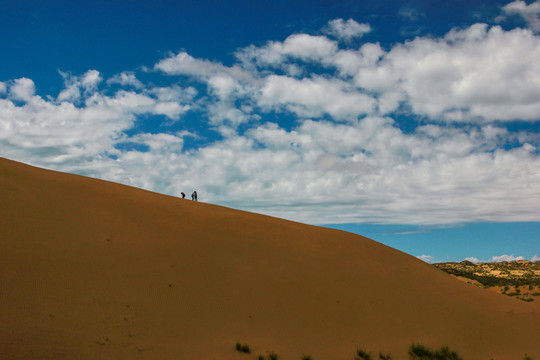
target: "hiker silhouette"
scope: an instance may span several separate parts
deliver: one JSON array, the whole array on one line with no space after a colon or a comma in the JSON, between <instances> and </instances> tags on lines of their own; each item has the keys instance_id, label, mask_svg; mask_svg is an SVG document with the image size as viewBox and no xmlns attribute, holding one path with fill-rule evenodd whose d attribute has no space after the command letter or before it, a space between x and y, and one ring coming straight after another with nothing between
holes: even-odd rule
<instances>
[{"instance_id":1,"label":"hiker silhouette","mask_svg":"<svg viewBox=\"0 0 540 360\"><path fill-rule=\"evenodd\" d=\"M195 190L191 195L193 201L198 201L197 198L197 193Z\"/></svg>"}]
</instances>

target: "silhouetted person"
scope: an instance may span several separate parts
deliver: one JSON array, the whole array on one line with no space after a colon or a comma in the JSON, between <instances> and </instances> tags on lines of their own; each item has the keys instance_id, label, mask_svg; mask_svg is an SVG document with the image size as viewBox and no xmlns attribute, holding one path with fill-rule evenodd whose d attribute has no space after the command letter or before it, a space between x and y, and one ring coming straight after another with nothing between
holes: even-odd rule
<instances>
[{"instance_id":1,"label":"silhouetted person","mask_svg":"<svg viewBox=\"0 0 540 360\"><path fill-rule=\"evenodd\" d=\"M181 195L183 199L185 198L186 194L183 192L181 192Z\"/></svg>"},{"instance_id":2,"label":"silhouetted person","mask_svg":"<svg viewBox=\"0 0 540 360\"><path fill-rule=\"evenodd\" d=\"M197 201L197 193L198 192L194 191L191 196L193 201Z\"/></svg>"}]
</instances>

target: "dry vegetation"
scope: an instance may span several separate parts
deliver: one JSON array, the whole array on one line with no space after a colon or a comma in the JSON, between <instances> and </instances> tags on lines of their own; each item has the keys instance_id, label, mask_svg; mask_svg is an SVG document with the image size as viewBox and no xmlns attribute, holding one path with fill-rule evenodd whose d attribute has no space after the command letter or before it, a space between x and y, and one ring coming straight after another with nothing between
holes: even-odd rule
<instances>
[{"instance_id":1,"label":"dry vegetation","mask_svg":"<svg viewBox=\"0 0 540 360\"><path fill-rule=\"evenodd\" d=\"M460 279L475 285L479 286L510 296L515 297L521 300L531 302L536 301L540 302L540 262L534 262L523 260L522 261L486 263L473 263L468 261L464 261L460 263L438 263L434 265L438 268Z\"/></svg>"}]
</instances>

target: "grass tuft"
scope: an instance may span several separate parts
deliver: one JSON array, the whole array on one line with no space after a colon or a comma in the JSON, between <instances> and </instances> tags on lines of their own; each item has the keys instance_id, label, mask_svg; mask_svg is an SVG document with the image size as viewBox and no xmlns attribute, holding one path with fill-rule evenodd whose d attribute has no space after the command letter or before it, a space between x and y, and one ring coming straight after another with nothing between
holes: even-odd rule
<instances>
[{"instance_id":1,"label":"grass tuft","mask_svg":"<svg viewBox=\"0 0 540 360\"><path fill-rule=\"evenodd\" d=\"M251 352L249 345L245 344L242 345L240 342L237 342L235 346L235 347L238 352L249 353Z\"/></svg>"},{"instance_id":2,"label":"grass tuft","mask_svg":"<svg viewBox=\"0 0 540 360\"><path fill-rule=\"evenodd\" d=\"M434 351L428 348L423 345L413 343L409 348L409 355L411 360L463 360L456 352L451 350L447 347L443 347L440 349Z\"/></svg>"},{"instance_id":3,"label":"grass tuft","mask_svg":"<svg viewBox=\"0 0 540 360\"><path fill-rule=\"evenodd\" d=\"M356 356L355 355L355 360L371 360L371 354L365 350L361 349L357 349Z\"/></svg>"}]
</instances>

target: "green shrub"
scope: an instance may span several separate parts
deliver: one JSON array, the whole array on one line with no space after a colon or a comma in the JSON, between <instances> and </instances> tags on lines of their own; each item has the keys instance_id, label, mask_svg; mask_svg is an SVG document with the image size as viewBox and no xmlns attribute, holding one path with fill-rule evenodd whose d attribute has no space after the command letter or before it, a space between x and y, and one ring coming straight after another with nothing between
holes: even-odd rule
<instances>
[{"instance_id":1,"label":"green shrub","mask_svg":"<svg viewBox=\"0 0 540 360\"><path fill-rule=\"evenodd\" d=\"M461 358L457 353L457 352L451 350L447 347L444 347L439 350L434 351L434 356L433 358L437 360L461 360Z\"/></svg>"},{"instance_id":2,"label":"green shrub","mask_svg":"<svg viewBox=\"0 0 540 360\"><path fill-rule=\"evenodd\" d=\"M380 360L391 360L391 358L390 354L386 354L386 355L381 352L380 351L379 356Z\"/></svg>"},{"instance_id":3,"label":"green shrub","mask_svg":"<svg viewBox=\"0 0 540 360\"><path fill-rule=\"evenodd\" d=\"M424 345L412 343L408 352L411 360L421 359L419 360L427 359L431 359L432 354L431 354L430 350L425 347Z\"/></svg>"},{"instance_id":4,"label":"green shrub","mask_svg":"<svg viewBox=\"0 0 540 360\"><path fill-rule=\"evenodd\" d=\"M269 359L272 360L278 360L279 356L273 352L271 352L268 356Z\"/></svg>"},{"instance_id":5,"label":"green shrub","mask_svg":"<svg viewBox=\"0 0 540 360\"><path fill-rule=\"evenodd\" d=\"M434 351L420 344L413 344L409 347L409 355L411 360L463 360L456 352L451 350L447 347L443 347L440 349Z\"/></svg>"},{"instance_id":6,"label":"green shrub","mask_svg":"<svg viewBox=\"0 0 540 360\"><path fill-rule=\"evenodd\" d=\"M355 360L371 360L371 354L365 350L361 349L358 349L356 353Z\"/></svg>"},{"instance_id":7,"label":"green shrub","mask_svg":"<svg viewBox=\"0 0 540 360\"><path fill-rule=\"evenodd\" d=\"M251 351L249 347L250 346L246 344L242 345L240 342L237 342L235 346L236 350L240 352L246 353L250 353Z\"/></svg>"}]
</instances>

